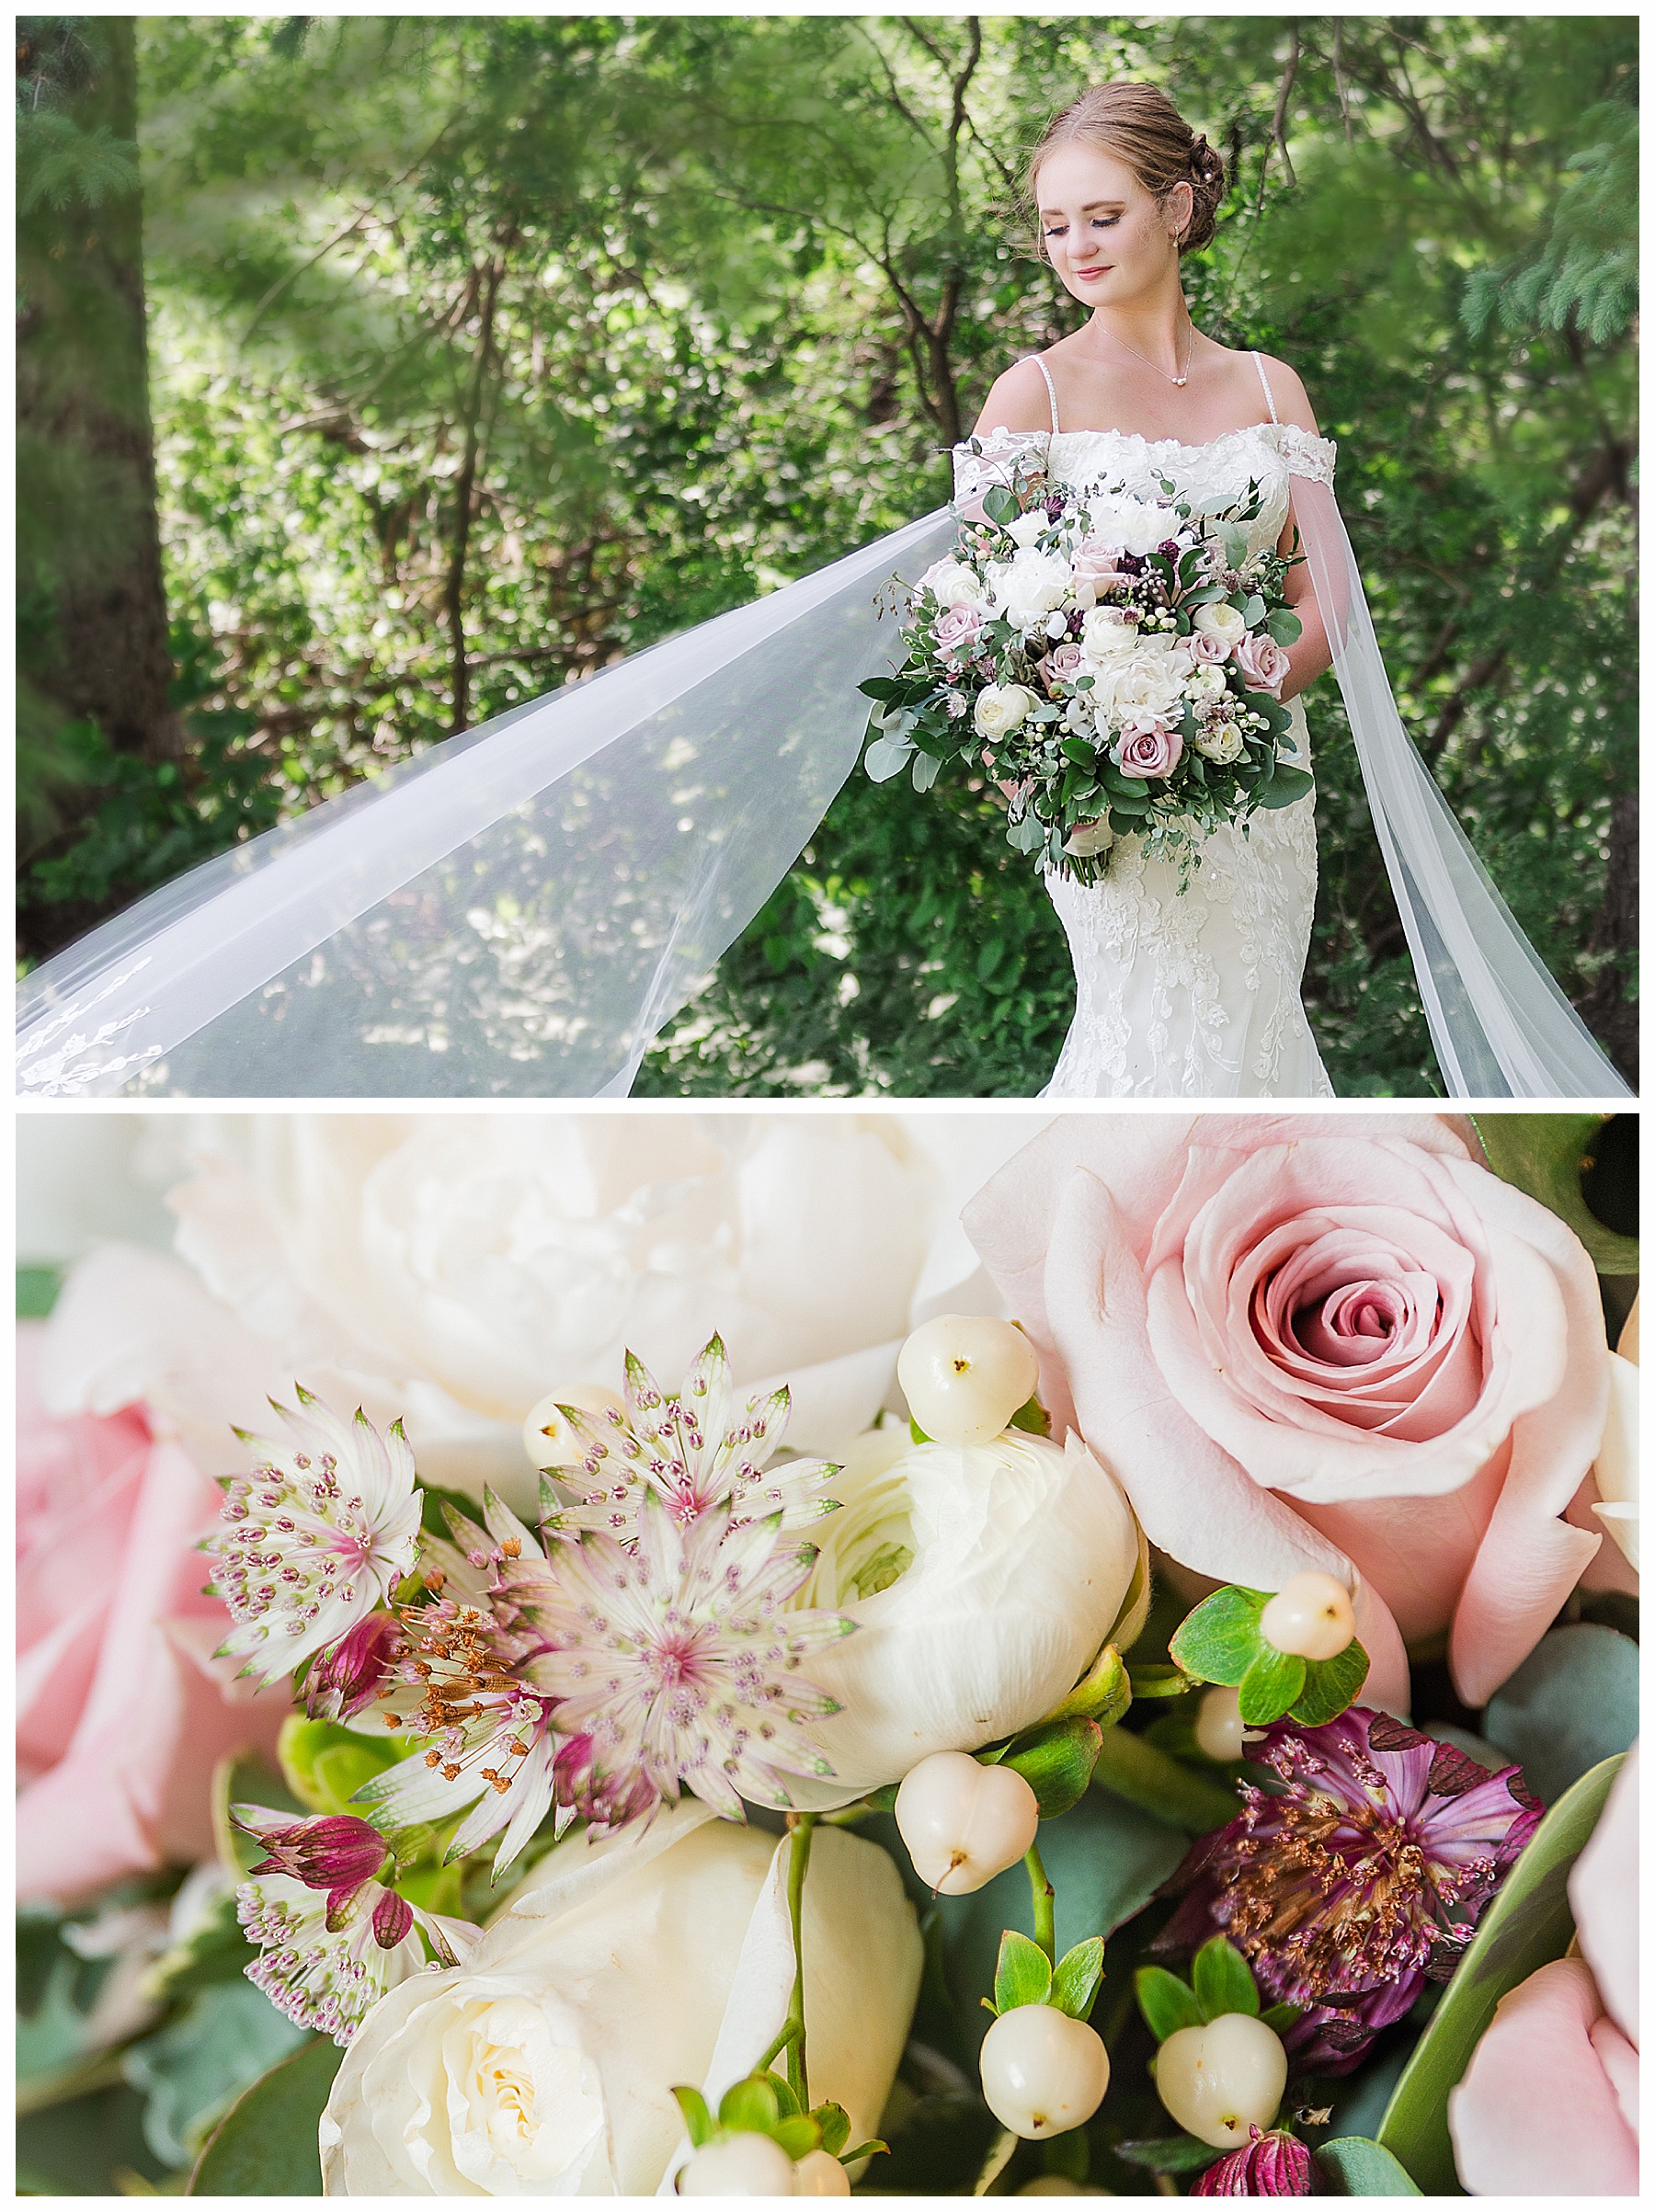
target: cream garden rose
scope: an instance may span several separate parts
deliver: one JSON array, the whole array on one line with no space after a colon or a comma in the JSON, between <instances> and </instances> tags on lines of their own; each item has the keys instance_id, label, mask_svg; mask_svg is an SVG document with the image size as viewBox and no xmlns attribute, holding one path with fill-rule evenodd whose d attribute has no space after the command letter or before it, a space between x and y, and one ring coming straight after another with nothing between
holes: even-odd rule
<instances>
[{"instance_id":1,"label":"cream garden rose","mask_svg":"<svg viewBox=\"0 0 1655 2212\"><path fill-rule=\"evenodd\" d=\"M1193 742L1195 749L1204 757L1222 766L1238 759L1246 747L1242 730L1233 721L1204 724L1199 728Z\"/></svg>"},{"instance_id":2,"label":"cream garden rose","mask_svg":"<svg viewBox=\"0 0 1655 2212\"><path fill-rule=\"evenodd\" d=\"M755 2065L784 2020L793 1971L784 1886L788 1844L689 1802L664 1810L653 1825L594 1844L575 1837L554 1850L494 1920L463 1967L417 1975L381 2000L347 2049L319 2129L325 2193L336 2195L651 2195L689 2149L672 2085L702 2086L713 2101ZM813 2094L845 2105L855 2141L873 2135L901 2054L919 1987L923 1947L894 1861L877 1846L839 1830L816 1834L805 1893L805 2014Z\"/></svg>"},{"instance_id":3,"label":"cream garden rose","mask_svg":"<svg viewBox=\"0 0 1655 2212\"><path fill-rule=\"evenodd\" d=\"M1197 610L1193 619L1197 633L1218 639L1227 649L1234 649L1248 634L1247 623L1241 612L1225 601L1216 601L1204 606Z\"/></svg>"},{"instance_id":4,"label":"cream garden rose","mask_svg":"<svg viewBox=\"0 0 1655 2212\"><path fill-rule=\"evenodd\" d=\"M980 735L990 740L997 740L1022 724L1037 702L1033 693L1023 686L1013 685L988 685L977 696L975 711L975 726Z\"/></svg>"},{"instance_id":5,"label":"cream garden rose","mask_svg":"<svg viewBox=\"0 0 1655 2212\"><path fill-rule=\"evenodd\" d=\"M920 1758L938 1750L969 1750L1035 1722L1064 1697L1122 1623L1140 1567L1139 1532L1121 1489L1074 1434L1062 1445L1013 1430L984 1446L913 1445L902 1428L886 1428L858 1440L830 1489L843 1508L819 1524L820 1556L795 1602L828 1607L859 1622L858 1633L812 1659L812 1679L845 1707L822 1727L822 1744L835 1769L833 1783L800 1784L801 1802L829 1807L903 1777Z\"/></svg>"},{"instance_id":6,"label":"cream garden rose","mask_svg":"<svg viewBox=\"0 0 1655 2212\"><path fill-rule=\"evenodd\" d=\"M942 608L987 608L990 596L981 579L973 569L954 560L944 560L926 572L919 580L919 587L930 589Z\"/></svg>"}]
</instances>

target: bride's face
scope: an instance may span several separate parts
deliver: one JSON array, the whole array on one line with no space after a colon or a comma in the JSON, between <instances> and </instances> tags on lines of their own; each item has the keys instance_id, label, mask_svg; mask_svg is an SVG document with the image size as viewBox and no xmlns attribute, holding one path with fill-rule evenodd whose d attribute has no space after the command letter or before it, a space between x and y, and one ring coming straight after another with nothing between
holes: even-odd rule
<instances>
[{"instance_id":1,"label":"bride's face","mask_svg":"<svg viewBox=\"0 0 1655 2212\"><path fill-rule=\"evenodd\" d=\"M1037 181L1038 209L1045 249L1065 288L1090 307L1136 302L1163 287L1177 268L1176 235L1190 216L1193 196L1189 185L1180 184L1158 204L1127 164L1093 144L1078 139L1052 153L1040 166Z\"/></svg>"}]
</instances>

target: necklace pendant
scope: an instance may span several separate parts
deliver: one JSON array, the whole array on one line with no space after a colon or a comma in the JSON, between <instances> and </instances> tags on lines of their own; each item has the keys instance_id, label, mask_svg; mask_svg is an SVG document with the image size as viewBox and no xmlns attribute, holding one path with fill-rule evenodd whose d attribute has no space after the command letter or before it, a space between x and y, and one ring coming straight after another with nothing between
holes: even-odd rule
<instances>
[{"instance_id":1,"label":"necklace pendant","mask_svg":"<svg viewBox=\"0 0 1655 2212\"><path fill-rule=\"evenodd\" d=\"M1172 381L1177 388L1183 388L1187 383L1188 380L1187 375L1174 377Z\"/></svg>"}]
</instances>

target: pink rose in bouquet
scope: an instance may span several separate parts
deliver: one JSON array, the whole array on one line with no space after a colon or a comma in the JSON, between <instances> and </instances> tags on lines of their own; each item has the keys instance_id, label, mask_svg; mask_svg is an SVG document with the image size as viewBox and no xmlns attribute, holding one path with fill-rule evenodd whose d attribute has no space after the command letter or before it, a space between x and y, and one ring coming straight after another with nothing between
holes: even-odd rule
<instances>
[{"instance_id":1,"label":"pink rose in bouquet","mask_svg":"<svg viewBox=\"0 0 1655 2212\"><path fill-rule=\"evenodd\" d=\"M1405 1644L1446 1650L1459 1695L1478 1707L1532 1649L1602 1541L1561 1518L1595 1457L1606 1418L1610 1363L1595 1274L1580 1240L1547 1208L1487 1171L1459 1131L1436 1115L1261 1116L1073 1117L1047 1131L999 1172L965 1211L967 1232L1042 1354L1043 1397L1075 1425L1126 1489L1150 1540L1172 1559L1218 1580L1273 1590L1302 1568L1318 1568L1353 1583L1359 1633L1374 1663L1364 1702L1408 1710Z\"/></svg>"},{"instance_id":2,"label":"pink rose in bouquet","mask_svg":"<svg viewBox=\"0 0 1655 2212\"><path fill-rule=\"evenodd\" d=\"M955 651L968 647L976 637L983 625L983 610L979 607L965 603L948 606L938 618L934 633L937 646L943 651Z\"/></svg>"},{"instance_id":3,"label":"pink rose in bouquet","mask_svg":"<svg viewBox=\"0 0 1655 2212\"><path fill-rule=\"evenodd\" d=\"M1569 1891L1581 1953L1543 1966L1501 2001L1447 2108L1456 2168L1463 2183L1475 2194L1558 2196L1635 2195L1638 2193L1638 1753L1635 1746L1616 1778L1595 1831L1569 1874Z\"/></svg>"},{"instance_id":4,"label":"pink rose in bouquet","mask_svg":"<svg viewBox=\"0 0 1655 2212\"><path fill-rule=\"evenodd\" d=\"M1079 644L1066 642L1056 645L1044 658L1042 668L1048 686L1055 680L1071 684L1084 668L1084 656Z\"/></svg>"},{"instance_id":5,"label":"pink rose in bouquet","mask_svg":"<svg viewBox=\"0 0 1655 2212\"><path fill-rule=\"evenodd\" d=\"M1184 745L1181 735L1169 724L1158 718L1126 724L1113 750L1114 760L1124 774L1159 781L1170 775L1181 758Z\"/></svg>"},{"instance_id":6,"label":"pink rose in bouquet","mask_svg":"<svg viewBox=\"0 0 1655 2212\"><path fill-rule=\"evenodd\" d=\"M68 1900L123 1876L202 1857L211 1850L210 1782L220 1757L248 1747L270 1752L289 1700L234 1681L235 1664L211 1659L231 1624L223 1603L200 1595L210 1568L196 1543L215 1522L221 1494L177 1442L161 1434L140 1405L108 1415L55 1419L41 1406L35 1382L43 1327L27 1323L19 1329L17 1498L17 1856L20 1896Z\"/></svg>"},{"instance_id":7,"label":"pink rose in bouquet","mask_svg":"<svg viewBox=\"0 0 1655 2212\"><path fill-rule=\"evenodd\" d=\"M1236 664L1250 688L1278 698L1283 685L1291 670L1289 656L1284 648L1265 633L1249 633L1235 650Z\"/></svg>"},{"instance_id":8,"label":"pink rose in bouquet","mask_svg":"<svg viewBox=\"0 0 1655 2212\"><path fill-rule=\"evenodd\" d=\"M1216 665L1227 662L1231 649L1224 638L1211 633L1195 630L1179 642L1181 645L1197 664Z\"/></svg>"}]
</instances>

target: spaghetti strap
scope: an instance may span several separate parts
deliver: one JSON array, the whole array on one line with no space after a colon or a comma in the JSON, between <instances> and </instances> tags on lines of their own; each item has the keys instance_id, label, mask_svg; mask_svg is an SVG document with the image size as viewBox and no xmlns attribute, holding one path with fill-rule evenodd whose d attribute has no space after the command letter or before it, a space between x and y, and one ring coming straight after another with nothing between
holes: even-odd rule
<instances>
[{"instance_id":1,"label":"spaghetti strap","mask_svg":"<svg viewBox=\"0 0 1655 2212\"><path fill-rule=\"evenodd\" d=\"M1054 435L1059 432L1058 405L1055 385L1043 358L1039 355L1028 357L1039 369L1047 387L1052 418L1051 428Z\"/></svg>"},{"instance_id":2,"label":"spaghetti strap","mask_svg":"<svg viewBox=\"0 0 1655 2212\"><path fill-rule=\"evenodd\" d=\"M1280 421L1274 406L1273 399L1261 356L1255 349L1250 355L1257 370L1270 412L1270 419L1273 425Z\"/></svg>"}]
</instances>

